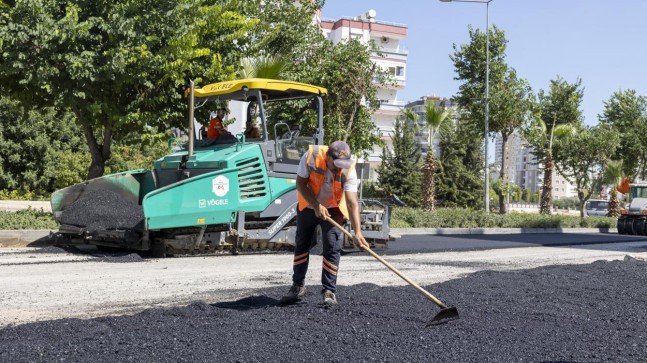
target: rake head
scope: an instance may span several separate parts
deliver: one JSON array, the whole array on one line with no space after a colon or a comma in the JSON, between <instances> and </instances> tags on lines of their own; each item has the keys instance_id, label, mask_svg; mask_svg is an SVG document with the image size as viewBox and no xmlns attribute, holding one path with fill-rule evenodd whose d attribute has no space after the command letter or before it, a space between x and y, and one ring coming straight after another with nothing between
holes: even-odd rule
<instances>
[{"instance_id":1,"label":"rake head","mask_svg":"<svg viewBox=\"0 0 647 363\"><path fill-rule=\"evenodd\" d=\"M459 319L459 315L456 307L447 307L440 310L437 314L427 325L427 327L443 324L453 320Z\"/></svg>"}]
</instances>

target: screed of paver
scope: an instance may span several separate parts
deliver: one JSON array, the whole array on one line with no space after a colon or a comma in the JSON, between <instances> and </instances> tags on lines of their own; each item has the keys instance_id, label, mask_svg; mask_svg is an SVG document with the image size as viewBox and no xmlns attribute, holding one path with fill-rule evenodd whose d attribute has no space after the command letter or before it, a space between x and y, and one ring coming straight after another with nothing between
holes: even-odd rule
<instances>
[{"instance_id":1,"label":"screed of paver","mask_svg":"<svg viewBox=\"0 0 647 363\"><path fill-rule=\"evenodd\" d=\"M152 259L131 263L110 263L103 259L85 255L35 253L36 249L15 249L31 251L28 264L15 264L11 262L25 258L19 253L0 253L0 303L4 307L0 312L0 326L69 317L88 318L117 314L134 314L147 308L159 306L165 307L185 305L195 301L214 303L240 298L251 291L272 286L289 286L291 279L292 258L291 254L223 256L184 258ZM426 285L464 277L481 270L512 270L548 265L590 263L597 260L610 260L622 258L629 253L639 257L647 250L647 242L580 246L576 248L555 248L539 247L466 252L426 253L407 255L387 256L387 260L419 284ZM338 284L350 286L368 282L379 286L401 286L407 284L371 257L359 253L342 257ZM318 290L321 273L320 259L313 258L310 263L307 284L311 290ZM73 260L64 261L65 255Z\"/></svg>"}]
</instances>

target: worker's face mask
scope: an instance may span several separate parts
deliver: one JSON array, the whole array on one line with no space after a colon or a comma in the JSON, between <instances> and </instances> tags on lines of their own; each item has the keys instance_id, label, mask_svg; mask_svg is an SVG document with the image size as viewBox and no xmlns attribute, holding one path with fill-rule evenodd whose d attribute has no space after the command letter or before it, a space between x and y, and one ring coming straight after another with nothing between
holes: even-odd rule
<instances>
[{"instance_id":1,"label":"worker's face mask","mask_svg":"<svg viewBox=\"0 0 647 363\"><path fill-rule=\"evenodd\" d=\"M341 170L341 169L336 167L334 163L334 158L330 155L328 155L327 164L329 170L334 174L338 174Z\"/></svg>"}]
</instances>

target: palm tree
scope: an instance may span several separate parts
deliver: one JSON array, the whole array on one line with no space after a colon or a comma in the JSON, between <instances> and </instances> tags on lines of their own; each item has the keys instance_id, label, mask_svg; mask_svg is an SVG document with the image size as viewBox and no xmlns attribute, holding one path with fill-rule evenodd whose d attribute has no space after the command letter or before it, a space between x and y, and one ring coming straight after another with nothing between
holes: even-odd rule
<instances>
[{"instance_id":1,"label":"palm tree","mask_svg":"<svg viewBox=\"0 0 647 363\"><path fill-rule=\"evenodd\" d=\"M284 57L275 55L261 55L257 57L249 57L241 59L241 68L239 72L240 78L257 78L280 79L284 79L284 72L288 63Z\"/></svg>"},{"instance_id":2,"label":"palm tree","mask_svg":"<svg viewBox=\"0 0 647 363\"><path fill-rule=\"evenodd\" d=\"M603 183L612 185L609 197L609 204L607 216L610 217L618 217L619 213L618 206L619 206L617 186L619 185L623 177L623 164L622 160L618 161L611 160L607 164L603 179Z\"/></svg>"},{"instance_id":3,"label":"palm tree","mask_svg":"<svg viewBox=\"0 0 647 363\"><path fill-rule=\"evenodd\" d=\"M575 129L573 125L567 124L556 125L556 118L554 118L550 130L541 118L538 117L533 119L534 122L527 131L535 138L539 140L539 144L543 145L544 153L542 160L544 168L544 175L540 199L540 214L551 214L552 200L552 176L555 168L553 154L553 146L555 139L562 139L574 133Z\"/></svg>"},{"instance_id":4,"label":"palm tree","mask_svg":"<svg viewBox=\"0 0 647 363\"><path fill-rule=\"evenodd\" d=\"M435 211L436 187L435 178L438 165L433 154L433 141L436 135L444 132L449 126L449 122L451 118L451 110L443 106L437 107L435 102L427 103L425 115L425 122L429 132L427 157L426 157L423 168L424 172L423 177L423 199L422 204L424 209L431 211Z\"/></svg>"}]
</instances>

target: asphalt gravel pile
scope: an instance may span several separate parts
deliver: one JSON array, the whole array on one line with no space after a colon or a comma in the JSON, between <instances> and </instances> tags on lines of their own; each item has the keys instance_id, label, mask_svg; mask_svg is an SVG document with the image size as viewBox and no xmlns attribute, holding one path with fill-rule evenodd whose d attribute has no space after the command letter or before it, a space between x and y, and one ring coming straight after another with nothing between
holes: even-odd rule
<instances>
[{"instance_id":1,"label":"asphalt gravel pile","mask_svg":"<svg viewBox=\"0 0 647 363\"><path fill-rule=\"evenodd\" d=\"M47 246L45 247L37 248L30 252L40 253L47 254L66 254L69 252L64 248L56 246Z\"/></svg>"},{"instance_id":2,"label":"asphalt gravel pile","mask_svg":"<svg viewBox=\"0 0 647 363\"><path fill-rule=\"evenodd\" d=\"M142 229L144 217L143 210L134 197L116 188L94 188L88 187L72 205L68 209L64 210L59 219L59 223L83 227L89 230L136 229Z\"/></svg>"},{"instance_id":3,"label":"asphalt gravel pile","mask_svg":"<svg viewBox=\"0 0 647 363\"><path fill-rule=\"evenodd\" d=\"M62 247L50 246L42 248L37 248L32 252L41 253L72 253L78 255L84 255L92 257L92 260L96 262L121 263L144 262L145 260L140 254L126 250L117 248L105 247L98 248L94 246L80 246L71 245Z\"/></svg>"},{"instance_id":4,"label":"asphalt gravel pile","mask_svg":"<svg viewBox=\"0 0 647 363\"><path fill-rule=\"evenodd\" d=\"M54 361L73 362L313 362L641 362L647 359L647 329L645 309L647 305L647 262L628 259L624 261L598 262L587 265L554 266L514 272L479 272L465 278L431 286L426 288L447 303L458 307L461 319L427 329L426 324L440 310L410 287L380 287L370 284L338 287L339 306L331 308L321 307L318 287L310 287L302 303L285 307L277 307L278 300L288 287L264 289L239 300L208 305L199 301L183 308L151 309L132 316L107 317L90 320L67 319L10 327L0 330L0 362L49 362Z\"/></svg>"}]
</instances>

